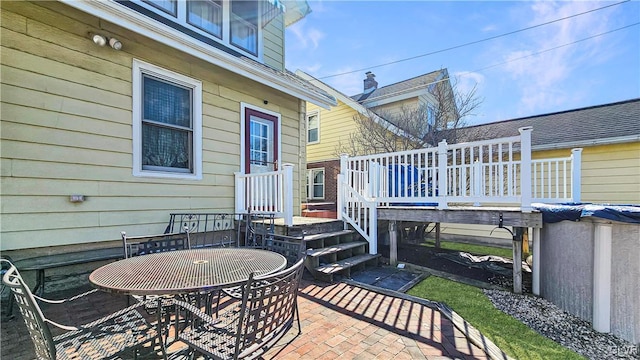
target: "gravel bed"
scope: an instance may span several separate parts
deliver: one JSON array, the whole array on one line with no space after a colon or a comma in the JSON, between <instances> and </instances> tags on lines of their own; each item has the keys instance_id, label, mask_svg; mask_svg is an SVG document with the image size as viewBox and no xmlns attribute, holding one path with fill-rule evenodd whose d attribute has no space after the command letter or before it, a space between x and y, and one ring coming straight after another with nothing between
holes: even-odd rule
<instances>
[{"instance_id":1,"label":"gravel bed","mask_svg":"<svg viewBox=\"0 0 640 360\"><path fill-rule=\"evenodd\" d=\"M520 295L509 292L497 290L483 290L496 308L512 316L542 335L587 358L595 360L610 359L640 359L640 344L633 344L610 334L599 333L592 328L591 324L562 310L547 300L537 297L525 295Z\"/></svg>"}]
</instances>

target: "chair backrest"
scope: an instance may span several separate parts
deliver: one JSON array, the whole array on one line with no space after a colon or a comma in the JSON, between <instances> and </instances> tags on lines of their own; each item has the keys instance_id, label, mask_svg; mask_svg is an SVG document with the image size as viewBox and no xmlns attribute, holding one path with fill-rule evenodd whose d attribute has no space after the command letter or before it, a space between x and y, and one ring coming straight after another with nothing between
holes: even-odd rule
<instances>
[{"instance_id":1,"label":"chair backrest","mask_svg":"<svg viewBox=\"0 0 640 360\"><path fill-rule=\"evenodd\" d=\"M296 313L297 294L304 267L304 257L301 257L295 264L277 273L253 278L249 287L243 290L243 304L241 312L238 332L239 338L236 347L237 357L241 358L248 354L257 355L267 350L273 345L292 327Z\"/></svg>"},{"instance_id":2,"label":"chair backrest","mask_svg":"<svg viewBox=\"0 0 640 360\"><path fill-rule=\"evenodd\" d=\"M56 359L56 350L52 335L41 310L29 288L24 282L16 267L12 263L2 278L3 284L11 290L15 297L16 302L18 306L35 347L35 352L38 359L47 359L52 360ZM1 259L4 264L8 260Z\"/></svg>"},{"instance_id":3,"label":"chair backrest","mask_svg":"<svg viewBox=\"0 0 640 360\"><path fill-rule=\"evenodd\" d=\"M306 249L304 235L300 237L296 237L274 234L264 238L264 242L260 248L278 253L284 256L287 260L288 267L297 262L305 253Z\"/></svg>"},{"instance_id":4,"label":"chair backrest","mask_svg":"<svg viewBox=\"0 0 640 360\"><path fill-rule=\"evenodd\" d=\"M153 253L190 249L190 243L189 232L181 233L165 234L142 236L128 237L124 231L120 233L123 241L124 252L125 258Z\"/></svg>"}]
</instances>

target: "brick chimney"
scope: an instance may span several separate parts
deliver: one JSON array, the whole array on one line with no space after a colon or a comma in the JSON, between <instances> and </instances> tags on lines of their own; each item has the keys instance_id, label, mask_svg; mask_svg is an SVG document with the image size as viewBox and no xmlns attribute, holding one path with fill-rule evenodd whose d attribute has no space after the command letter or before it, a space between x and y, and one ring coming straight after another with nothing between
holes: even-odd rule
<instances>
[{"instance_id":1,"label":"brick chimney","mask_svg":"<svg viewBox=\"0 0 640 360\"><path fill-rule=\"evenodd\" d=\"M369 71L365 73L367 77L368 78L364 79L364 94L368 94L377 89L378 84L376 80L375 81L375 76L376 75Z\"/></svg>"}]
</instances>

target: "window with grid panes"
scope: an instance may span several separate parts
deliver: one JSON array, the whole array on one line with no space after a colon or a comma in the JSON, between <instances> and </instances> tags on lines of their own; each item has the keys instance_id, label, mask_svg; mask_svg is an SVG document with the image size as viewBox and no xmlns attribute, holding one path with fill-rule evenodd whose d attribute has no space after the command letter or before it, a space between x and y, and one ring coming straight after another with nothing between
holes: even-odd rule
<instances>
[{"instance_id":1,"label":"window with grid panes","mask_svg":"<svg viewBox=\"0 0 640 360\"><path fill-rule=\"evenodd\" d=\"M319 142L319 116L318 112L314 112L307 115L307 120L308 138L307 140L309 144Z\"/></svg>"},{"instance_id":2,"label":"window with grid panes","mask_svg":"<svg viewBox=\"0 0 640 360\"><path fill-rule=\"evenodd\" d=\"M139 137L134 140L134 175L144 176L173 175L173 177L201 177L201 86L200 82L142 62L134 61L134 136Z\"/></svg>"}]
</instances>

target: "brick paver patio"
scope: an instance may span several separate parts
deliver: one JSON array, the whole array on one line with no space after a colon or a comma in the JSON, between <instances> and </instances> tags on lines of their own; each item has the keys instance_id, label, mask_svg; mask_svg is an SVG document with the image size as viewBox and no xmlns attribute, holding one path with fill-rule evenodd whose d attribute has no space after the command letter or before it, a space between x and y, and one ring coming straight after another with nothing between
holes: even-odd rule
<instances>
[{"instance_id":1,"label":"brick paver patio","mask_svg":"<svg viewBox=\"0 0 640 360\"><path fill-rule=\"evenodd\" d=\"M351 284L343 283L319 283L304 279L299 294L299 307L303 334L299 334L295 325L276 346L266 354L265 359L459 359L489 359L487 353L475 345L445 317L437 310L410 300L393 297ZM85 323L127 305L125 296L98 292L85 299L77 300L72 305L61 305L42 307L45 314L53 320L65 324ZM30 360L34 358L33 347L25 326L18 312L14 309L15 318L10 320L4 319L1 324L1 359ZM77 293L84 289L76 289L53 295L62 297Z\"/></svg>"}]
</instances>

